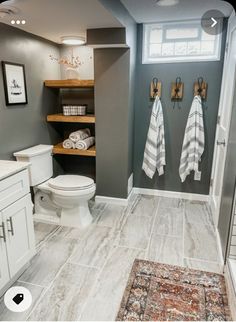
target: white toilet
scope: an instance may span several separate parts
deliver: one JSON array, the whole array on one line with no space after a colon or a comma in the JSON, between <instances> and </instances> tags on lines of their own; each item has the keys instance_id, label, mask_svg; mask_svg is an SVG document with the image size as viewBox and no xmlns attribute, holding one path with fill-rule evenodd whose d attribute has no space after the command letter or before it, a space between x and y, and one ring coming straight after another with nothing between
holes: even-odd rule
<instances>
[{"instance_id":1,"label":"white toilet","mask_svg":"<svg viewBox=\"0 0 236 322\"><path fill-rule=\"evenodd\" d=\"M30 162L29 174L30 176L30 185L34 188L35 210L34 220L47 222L71 227L82 228L88 226L92 221L92 217L88 205L88 201L94 196L96 188L94 181L90 178L84 176L74 175L63 175L53 178L52 151L53 146L47 145L39 145L14 153L14 155L18 161Z\"/></svg>"}]
</instances>

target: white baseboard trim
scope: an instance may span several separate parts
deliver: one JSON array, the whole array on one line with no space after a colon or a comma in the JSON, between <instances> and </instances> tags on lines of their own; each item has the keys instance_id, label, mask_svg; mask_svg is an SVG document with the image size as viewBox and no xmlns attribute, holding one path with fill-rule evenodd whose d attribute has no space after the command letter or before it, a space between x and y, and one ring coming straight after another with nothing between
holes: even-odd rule
<instances>
[{"instance_id":1,"label":"white baseboard trim","mask_svg":"<svg viewBox=\"0 0 236 322\"><path fill-rule=\"evenodd\" d=\"M133 185L133 173L132 173L129 178L128 181L128 188L127 186L128 195L130 195L131 191L132 193Z\"/></svg>"},{"instance_id":2,"label":"white baseboard trim","mask_svg":"<svg viewBox=\"0 0 236 322\"><path fill-rule=\"evenodd\" d=\"M116 198L104 196L96 196L95 199L96 202L114 204L118 205L127 206L130 199L133 193L138 194L143 194L156 196L174 198L178 198L182 199L198 201L209 202L209 195L205 195L189 193L179 192L160 190L153 189L149 189L133 187L128 197L129 198Z\"/></svg>"},{"instance_id":3,"label":"white baseboard trim","mask_svg":"<svg viewBox=\"0 0 236 322\"><path fill-rule=\"evenodd\" d=\"M99 195L95 197L95 202L101 203L105 203L117 205L124 206L128 206L129 201L133 193L133 189L132 189L129 195L126 199L124 198L116 198L112 197L100 196Z\"/></svg>"},{"instance_id":4,"label":"white baseboard trim","mask_svg":"<svg viewBox=\"0 0 236 322\"><path fill-rule=\"evenodd\" d=\"M178 192L161 190L153 189L140 188L134 187L133 190L134 193L138 194L142 194L158 196L162 197L177 198L191 200L200 201L209 202L209 195L205 195L199 194L190 193Z\"/></svg>"},{"instance_id":5,"label":"white baseboard trim","mask_svg":"<svg viewBox=\"0 0 236 322\"><path fill-rule=\"evenodd\" d=\"M224 261L222 248L219 232L217 228L215 229L216 233L217 245L218 250L218 254L219 264L222 266L220 267L224 267L224 265L225 261Z\"/></svg>"},{"instance_id":6,"label":"white baseboard trim","mask_svg":"<svg viewBox=\"0 0 236 322\"><path fill-rule=\"evenodd\" d=\"M219 215L219 209L217 212L217 208L216 203L212 195L209 195L209 203L213 217L213 219L215 227L219 226L218 225Z\"/></svg>"}]
</instances>

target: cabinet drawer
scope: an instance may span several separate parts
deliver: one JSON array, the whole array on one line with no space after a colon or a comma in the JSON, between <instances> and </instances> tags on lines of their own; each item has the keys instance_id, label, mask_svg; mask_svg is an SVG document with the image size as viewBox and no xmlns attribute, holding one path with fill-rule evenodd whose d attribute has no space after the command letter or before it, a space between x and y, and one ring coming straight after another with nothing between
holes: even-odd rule
<instances>
[{"instance_id":1,"label":"cabinet drawer","mask_svg":"<svg viewBox=\"0 0 236 322\"><path fill-rule=\"evenodd\" d=\"M7 178L0 181L0 210L1 210L10 205L20 198L27 194L30 190L29 184L28 171L27 169L24 170Z\"/></svg>"}]
</instances>

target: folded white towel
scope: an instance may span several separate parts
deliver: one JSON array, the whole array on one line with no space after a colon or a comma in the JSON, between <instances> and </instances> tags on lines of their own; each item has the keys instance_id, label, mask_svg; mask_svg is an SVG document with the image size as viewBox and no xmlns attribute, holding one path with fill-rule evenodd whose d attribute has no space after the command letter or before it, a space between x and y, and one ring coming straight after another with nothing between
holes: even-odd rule
<instances>
[{"instance_id":1,"label":"folded white towel","mask_svg":"<svg viewBox=\"0 0 236 322\"><path fill-rule=\"evenodd\" d=\"M87 138L91 135L90 133L90 129L88 128L84 129L82 129L71 133L69 137L69 139L75 143L79 141L79 140L83 140Z\"/></svg>"},{"instance_id":2,"label":"folded white towel","mask_svg":"<svg viewBox=\"0 0 236 322\"><path fill-rule=\"evenodd\" d=\"M70 140L71 139L67 139L63 141L63 148L68 149L75 149L75 143Z\"/></svg>"},{"instance_id":3,"label":"folded white towel","mask_svg":"<svg viewBox=\"0 0 236 322\"><path fill-rule=\"evenodd\" d=\"M77 149L83 150L87 150L90 147L94 145L95 141L95 137L89 137L83 140L81 140L77 142L76 143L75 145Z\"/></svg>"}]
</instances>

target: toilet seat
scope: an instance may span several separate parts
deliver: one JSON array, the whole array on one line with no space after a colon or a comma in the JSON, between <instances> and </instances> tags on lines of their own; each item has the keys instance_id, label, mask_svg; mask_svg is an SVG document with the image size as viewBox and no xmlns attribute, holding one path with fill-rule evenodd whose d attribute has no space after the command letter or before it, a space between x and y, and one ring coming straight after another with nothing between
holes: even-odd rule
<instances>
[{"instance_id":1,"label":"toilet seat","mask_svg":"<svg viewBox=\"0 0 236 322\"><path fill-rule=\"evenodd\" d=\"M94 182L95 181L90 178L84 176L74 175L61 175L57 177L49 180L48 183L49 187L56 190L72 192L73 191L79 191L89 189L94 187Z\"/></svg>"}]
</instances>

